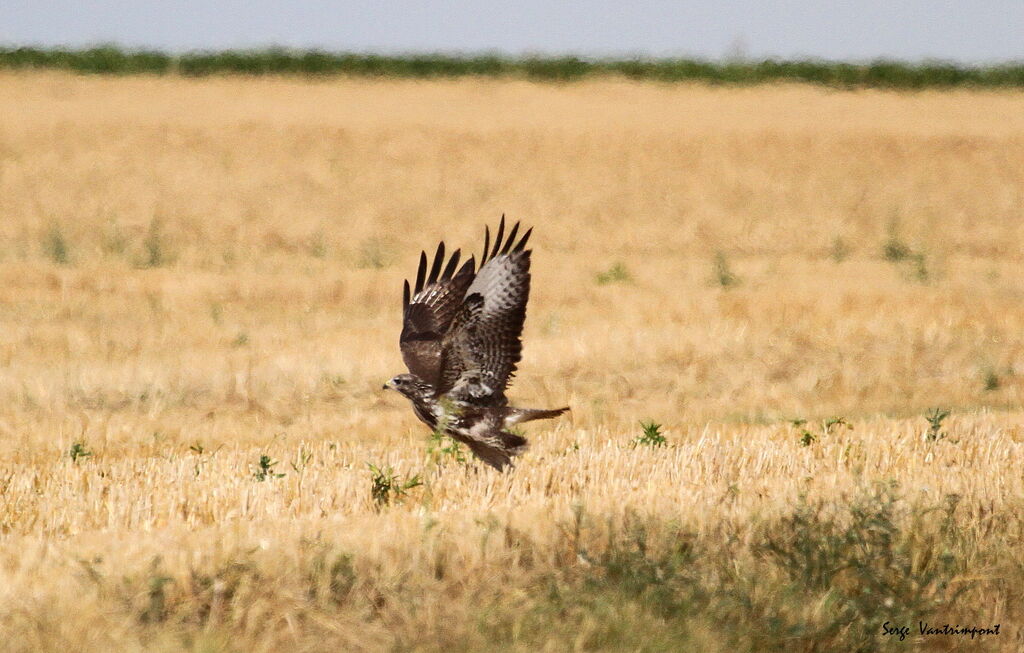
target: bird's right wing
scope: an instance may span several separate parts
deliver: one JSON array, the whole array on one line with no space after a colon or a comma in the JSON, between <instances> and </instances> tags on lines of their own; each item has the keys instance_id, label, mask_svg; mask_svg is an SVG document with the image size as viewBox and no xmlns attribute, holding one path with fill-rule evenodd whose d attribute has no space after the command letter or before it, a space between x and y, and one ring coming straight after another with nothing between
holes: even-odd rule
<instances>
[{"instance_id":1,"label":"bird's right wing","mask_svg":"<svg viewBox=\"0 0 1024 653\"><path fill-rule=\"evenodd\" d=\"M451 392L459 398L480 401L504 398L504 391L521 358L521 339L530 287L530 252L526 246L532 230L528 230L517 243L518 222L505 239L505 224L503 216L492 249L489 228L485 233L485 246L480 269L466 291L466 296L452 322L441 349L441 370L438 393Z\"/></svg>"}]
</instances>

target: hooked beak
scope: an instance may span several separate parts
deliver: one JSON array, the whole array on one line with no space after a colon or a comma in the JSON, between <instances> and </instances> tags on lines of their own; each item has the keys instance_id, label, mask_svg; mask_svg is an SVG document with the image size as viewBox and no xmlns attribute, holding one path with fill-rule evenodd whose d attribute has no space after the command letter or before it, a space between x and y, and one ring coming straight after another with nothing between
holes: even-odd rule
<instances>
[{"instance_id":1,"label":"hooked beak","mask_svg":"<svg viewBox=\"0 0 1024 653\"><path fill-rule=\"evenodd\" d=\"M391 382L389 381L385 383L384 383L382 387L383 390L387 390L392 388Z\"/></svg>"}]
</instances>

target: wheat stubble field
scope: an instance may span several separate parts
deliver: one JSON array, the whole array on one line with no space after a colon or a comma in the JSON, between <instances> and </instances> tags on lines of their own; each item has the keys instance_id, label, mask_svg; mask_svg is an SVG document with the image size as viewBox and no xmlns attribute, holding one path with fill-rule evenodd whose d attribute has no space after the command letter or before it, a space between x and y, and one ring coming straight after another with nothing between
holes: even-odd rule
<instances>
[{"instance_id":1,"label":"wheat stubble field","mask_svg":"<svg viewBox=\"0 0 1024 653\"><path fill-rule=\"evenodd\" d=\"M0 82L0 626L5 651L674 650L729 651L1018 650L1024 641L1024 424L1024 94L1017 92L840 92L802 86L732 88L597 81L563 85L477 80L423 82L346 79L81 77L55 73L3 73ZM534 286L526 325L524 362L510 395L521 405L572 405L572 415L528 427L532 449L504 476L433 446L403 399L379 387L399 371L400 283L438 240L479 252L483 230L502 214L534 225ZM919 624L999 628L999 635L919 634ZM660 423L665 445L636 442L642 421ZM905 640L887 629L909 626Z\"/></svg>"}]
</instances>

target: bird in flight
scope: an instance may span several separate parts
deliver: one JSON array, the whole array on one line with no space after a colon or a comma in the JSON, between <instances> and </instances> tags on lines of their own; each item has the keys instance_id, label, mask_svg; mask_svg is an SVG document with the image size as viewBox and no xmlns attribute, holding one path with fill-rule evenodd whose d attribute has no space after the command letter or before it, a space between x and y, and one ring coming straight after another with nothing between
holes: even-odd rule
<instances>
[{"instance_id":1,"label":"bird in flight","mask_svg":"<svg viewBox=\"0 0 1024 653\"><path fill-rule=\"evenodd\" d=\"M505 235L505 219L503 215L492 245L489 227L485 229L485 241L478 271L472 256L459 268L460 250L455 250L445 264L445 244L440 242L428 271L427 253L421 252L415 287L405 280L403 296L403 326L400 337L400 350L409 372L390 379L383 388L396 390L411 401L416 416L431 428L467 445L474 455L500 471L511 464L511 457L524 452L528 440L510 429L521 422L555 417L570 409L535 409L510 406L504 393L521 357L521 338L530 286L530 251L526 247L532 228L517 241L519 222Z\"/></svg>"}]
</instances>

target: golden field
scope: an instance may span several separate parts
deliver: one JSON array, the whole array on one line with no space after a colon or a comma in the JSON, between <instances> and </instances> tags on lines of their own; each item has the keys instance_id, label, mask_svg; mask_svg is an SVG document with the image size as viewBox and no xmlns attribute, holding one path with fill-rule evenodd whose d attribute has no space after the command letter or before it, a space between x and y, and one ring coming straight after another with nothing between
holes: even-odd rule
<instances>
[{"instance_id":1,"label":"golden field","mask_svg":"<svg viewBox=\"0 0 1024 653\"><path fill-rule=\"evenodd\" d=\"M728 88L601 80L562 85L503 80L411 81L110 77L1 73L0 90L0 628L6 651L673 650L1018 650L1024 646L1024 277L1024 94L1020 92L842 92L803 86ZM400 284L438 240L476 253L502 213L534 226L533 287L521 371L509 394L518 405L572 408L572 415L526 428L532 448L507 475L427 451L427 434L402 398L379 387L399 371ZM370 463L425 482L383 506L372 500ZM982 627L1002 624L995 637L916 636L918 620ZM666 446L631 445L644 420L662 423ZM905 642L882 631L887 620L913 627ZM930 436L926 415L937 407L952 411ZM276 461L259 481L262 454Z\"/></svg>"}]
</instances>

